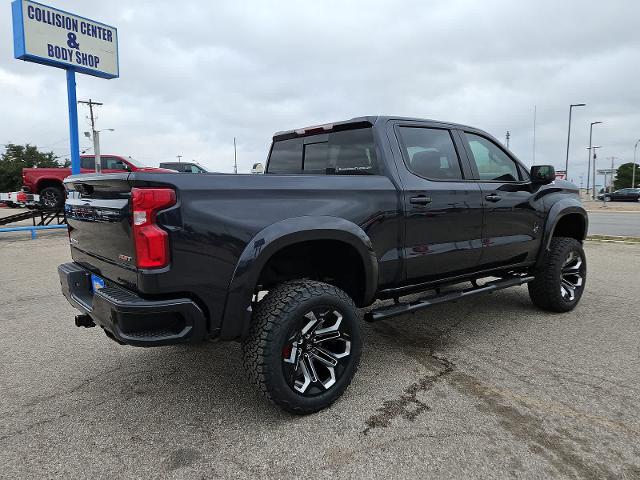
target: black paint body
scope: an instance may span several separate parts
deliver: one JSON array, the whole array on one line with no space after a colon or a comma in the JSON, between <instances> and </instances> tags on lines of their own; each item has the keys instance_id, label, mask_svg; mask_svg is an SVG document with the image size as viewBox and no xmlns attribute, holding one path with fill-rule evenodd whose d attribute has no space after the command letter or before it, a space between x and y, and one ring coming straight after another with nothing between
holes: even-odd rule
<instances>
[{"instance_id":1,"label":"black paint body","mask_svg":"<svg viewBox=\"0 0 640 480\"><path fill-rule=\"evenodd\" d=\"M580 239L586 236L587 218L574 185L560 180L547 185L536 185L527 180L515 182L480 182L461 133L465 131L493 138L477 129L454 124L392 117L363 117L349 122L371 123L381 172L377 175L257 175L142 173L70 176L65 182L68 188L81 191L82 197L66 201L73 259L81 268L104 277L115 286L129 290L146 300L190 299L202 310L206 323L206 336L237 340L246 332L251 313L251 302L259 276L266 262L283 247L311 240L332 240L346 243L358 252L364 274L361 307L376 300L439 285L508 271L531 269L544 251L560 218L572 214L581 226ZM169 232L171 265L161 270L137 270L126 257L136 258L131 237L129 191L134 186L168 186L176 190L177 204L159 213L156 222ZM435 127L451 131L466 179L457 181L431 181L411 173L405 165L395 129L401 125ZM411 199L422 196L429 197L431 203L417 204ZM501 200L495 203L485 200L489 194L499 194Z\"/></svg>"}]
</instances>

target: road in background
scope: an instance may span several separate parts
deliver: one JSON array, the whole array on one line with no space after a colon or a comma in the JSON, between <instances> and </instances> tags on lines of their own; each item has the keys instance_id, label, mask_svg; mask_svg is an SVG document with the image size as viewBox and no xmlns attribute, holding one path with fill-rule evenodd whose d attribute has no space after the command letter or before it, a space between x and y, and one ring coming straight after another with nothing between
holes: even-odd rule
<instances>
[{"instance_id":1,"label":"road in background","mask_svg":"<svg viewBox=\"0 0 640 480\"><path fill-rule=\"evenodd\" d=\"M588 235L604 235L625 236L640 237L640 213L632 213L622 212L618 213L610 212L595 212L591 211L588 213L589 219L589 224Z\"/></svg>"},{"instance_id":2,"label":"road in background","mask_svg":"<svg viewBox=\"0 0 640 480\"><path fill-rule=\"evenodd\" d=\"M144 349L117 345L98 328L84 329L73 326L75 311L61 295L56 266L69 260L68 239L62 236L0 243L0 282L3 301L0 316L0 478L318 478L640 478L640 324L638 271L640 267L640 245L586 242L589 276L583 300L572 313L550 314L533 307L523 286L435 307L420 313L364 326L365 345L360 369L348 391L329 410L303 417L288 415L266 402L243 376L238 343L209 343Z\"/></svg>"}]
</instances>

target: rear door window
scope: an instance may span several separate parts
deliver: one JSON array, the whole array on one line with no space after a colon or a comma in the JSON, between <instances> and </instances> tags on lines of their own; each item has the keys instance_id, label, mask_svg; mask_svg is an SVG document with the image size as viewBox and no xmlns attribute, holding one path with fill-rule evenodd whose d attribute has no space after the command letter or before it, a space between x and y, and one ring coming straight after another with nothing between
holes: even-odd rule
<instances>
[{"instance_id":1,"label":"rear door window","mask_svg":"<svg viewBox=\"0 0 640 480\"><path fill-rule=\"evenodd\" d=\"M440 180L459 180L463 178L460 162L450 132L444 129L417 127L399 127L399 130L408 169L414 174L427 179Z\"/></svg>"},{"instance_id":2,"label":"rear door window","mask_svg":"<svg viewBox=\"0 0 640 480\"><path fill-rule=\"evenodd\" d=\"M92 157L84 157L86 158L81 158L81 167L82 169L86 169L95 170L95 159Z\"/></svg>"}]
</instances>

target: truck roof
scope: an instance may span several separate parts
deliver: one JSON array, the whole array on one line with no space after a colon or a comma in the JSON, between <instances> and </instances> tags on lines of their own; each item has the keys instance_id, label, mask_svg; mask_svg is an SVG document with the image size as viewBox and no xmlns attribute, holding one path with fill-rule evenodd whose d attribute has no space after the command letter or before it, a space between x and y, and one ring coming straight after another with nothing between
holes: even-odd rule
<instances>
[{"instance_id":1,"label":"truck roof","mask_svg":"<svg viewBox=\"0 0 640 480\"><path fill-rule=\"evenodd\" d=\"M377 123L383 123L389 120L395 120L417 122L424 122L444 127L478 130L477 128L465 125L449 122L421 118L397 116L387 116L379 115L377 116L367 116L355 117L351 119L295 129L276 132L273 136L273 140L281 140L331 131L337 131L360 127L374 126Z\"/></svg>"}]
</instances>

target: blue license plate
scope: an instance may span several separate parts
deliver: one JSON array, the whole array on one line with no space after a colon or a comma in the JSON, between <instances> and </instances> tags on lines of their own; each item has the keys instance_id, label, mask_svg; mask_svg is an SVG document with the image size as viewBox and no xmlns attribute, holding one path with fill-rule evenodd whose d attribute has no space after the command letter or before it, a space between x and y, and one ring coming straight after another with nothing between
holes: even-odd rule
<instances>
[{"instance_id":1,"label":"blue license plate","mask_svg":"<svg viewBox=\"0 0 640 480\"><path fill-rule=\"evenodd\" d=\"M92 290L95 291L105 287L105 280L100 277L92 273L91 278L91 282Z\"/></svg>"}]
</instances>

